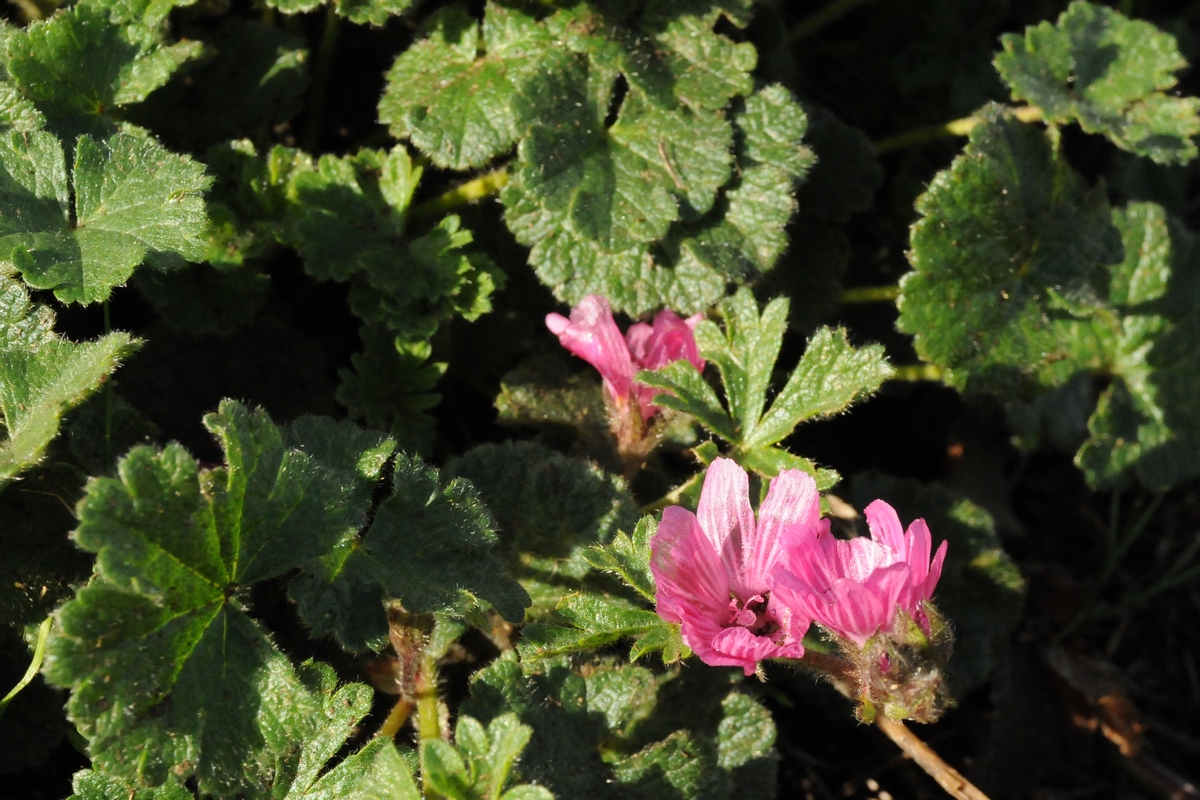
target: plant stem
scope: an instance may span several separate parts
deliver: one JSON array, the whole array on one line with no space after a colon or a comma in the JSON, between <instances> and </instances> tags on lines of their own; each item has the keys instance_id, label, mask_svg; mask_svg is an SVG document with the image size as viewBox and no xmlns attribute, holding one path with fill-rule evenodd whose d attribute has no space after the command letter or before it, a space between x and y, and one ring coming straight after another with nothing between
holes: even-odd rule
<instances>
[{"instance_id":1,"label":"plant stem","mask_svg":"<svg viewBox=\"0 0 1200 800\"><path fill-rule=\"evenodd\" d=\"M417 682L416 691L416 726L419 739L423 741L429 739L440 739L442 735L440 717L437 668L436 659L425 655L422 661L421 672Z\"/></svg>"},{"instance_id":2,"label":"plant stem","mask_svg":"<svg viewBox=\"0 0 1200 800\"><path fill-rule=\"evenodd\" d=\"M414 206L409 213L410 218L416 220L426 220L434 218L445 212L496 194L506 185L509 177L506 168L499 168L457 186L437 197Z\"/></svg>"},{"instance_id":3,"label":"plant stem","mask_svg":"<svg viewBox=\"0 0 1200 800\"><path fill-rule=\"evenodd\" d=\"M933 364L916 364L914 365L904 365L896 366L892 375L889 380L913 382L928 381L941 382L944 376L941 368Z\"/></svg>"},{"instance_id":4,"label":"plant stem","mask_svg":"<svg viewBox=\"0 0 1200 800\"><path fill-rule=\"evenodd\" d=\"M414 705L408 698L400 697L391 711L376 733L376 737L382 737L393 738L404 725L413 711Z\"/></svg>"},{"instance_id":5,"label":"plant stem","mask_svg":"<svg viewBox=\"0 0 1200 800\"><path fill-rule=\"evenodd\" d=\"M33 679L39 671L45 655L46 646L53 621L53 617L47 617L40 625L33 655L30 665L21 679L0 702L0 715L2 715L9 704Z\"/></svg>"},{"instance_id":6,"label":"plant stem","mask_svg":"<svg viewBox=\"0 0 1200 800\"><path fill-rule=\"evenodd\" d=\"M869 0L834 0L815 13L797 23L788 31L788 39L790 43L795 43L811 36L829 24L868 1Z\"/></svg>"},{"instance_id":7,"label":"plant stem","mask_svg":"<svg viewBox=\"0 0 1200 800\"><path fill-rule=\"evenodd\" d=\"M987 796L945 761L905 725L880 714L876 720L875 725L896 744L905 755L909 757L929 775L950 795L961 800L988 800Z\"/></svg>"},{"instance_id":8,"label":"plant stem","mask_svg":"<svg viewBox=\"0 0 1200 800\"><path fill-rule=\"evenodd\" d=\"M104 428L105 450L105 463L106 467L112 463L112 429L113 407L114 403L113 394L112 376L110 374L105 380L105 417ZM104 329L106 335L111 332L109 303L106 299L102 304Z\"/></svg>"},{"instance_id":9,"label":"plant stem","mask_svg":"<svg viewBox=\"0 0 1200 800\"><path fill-rule=\"evenodd\" d=\"M886 302L894 302L900 295L900 287L896 285L888 285L884 286L878 286L856 287L844 290L840 298L841 304L852 304Z\"/></svg>"},{"instance_id":10,"label":"plant stem","mask_svg":"<svg viewBox=\"0 0 1200 800\"><path fill-rule=\"evenodd\" d=\"M881 140L874 145L877 155L938 139L953 136L966 136L980 121L978 117L971 116L946 123L922 127ZM1034 122L1043 120L1042 110L1035 106L1022 106L1011 109L1014 116L1022 122Z\"/></svg>"},{"instance_id":11,"label":"plant stem","mask_svg":"<svg viewBox=\"0 0 1200 800\"><path fill-rule=\"evenodd\" d=\"M325 23L317 59L312 78L308 120L303 140L305 150L312 152L318 147L324 117L334 53L336 48L340 19L332 5L328 5L326 9Z\"/></svg>"},{"instance_id":12,"label":"plant stem","mask_svg":"<svg viewBox=\"0 0 1200 800\"><path fill-rule=\"evenodd\" d=\"M639 512L643 515L652 514L670 505L677 504L683 495L699 481L703 478L706 472L698 472L691 477L686 481L670 491L665 495L657 500L641 508Z\"/></svg>"}]
</instances>

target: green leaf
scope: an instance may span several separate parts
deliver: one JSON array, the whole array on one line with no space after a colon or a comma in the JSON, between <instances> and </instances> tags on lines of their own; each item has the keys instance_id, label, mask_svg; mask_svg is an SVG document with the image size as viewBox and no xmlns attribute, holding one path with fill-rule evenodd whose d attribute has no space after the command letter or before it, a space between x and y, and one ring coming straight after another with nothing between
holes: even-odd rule
<instances>
[{"instance_id":1,"label":"green leaf","mask_svg":"<svg viewBox=\"0 0 1200 800\"><path fill-rule=\"evenodd\" d=\"M1013 97L1040 106L1047 122L1078 122L1086 132L1104 134L1120 148L1148 157L1159 163L1185 163L1196 157L1197 149L1192 140L1200 131L1200 98L1171 96L1166 93L1177 85L1176 72L1187 66L1174 37L1147 22L1132 20L1105 6L1075 0L1054 24L1047 22L1026 29L1025 35L1006 34L1001 37L1003 51L995 57L995 67L1011 88Z\"/></svg>"},{"instance_id":2,"label":"green leaf","mask_svg":"<svg viewBox=\"0 0 1200 800\"><path fill-rule=\"evenodd\" d=\"M747 42L737 43L713 29L719 20L730 15L725 7L734 4L713 4L701 2L674 3L659 0L650 4L642 21L644 28L652 31L661 50L666 52L666 62L674 78L674 94L686 105L696 110L722 110L733 97L751 94L753 88L752 72L758 62L755 46Z\"/></svg>"},{"instance_id":3,"label":"green leaf","mask_svg":"<svg viewBox=\"0 0 1200 800\"><path fill-rule=\"evenodd\" d=\"M132 789L116 778L90 769L74 774L72 782L73 794L67 800L193 800L193 794L174 778L156 789Z\"/></svg>"},{"instance_id":4,"label":"green leaf","mask_svg":"<svg viewBox=\"0 0 1200 800\"><path fill-rule=\"evenodd\" d=\"M283 227L283 241L296 247L305 261L306 271L316 279L345 281L354 278L350 299L353 312L368 323L386 325L398 336L413 341L432 337L439 323L457 314L471 321L491 310L490 295L503 284L503 276L484 255L463 250L474 239L470 231L461 228L458 216L449 215L427 233L408 242L403 236L408 208L422 173L401 145L388 152L364 149L349 157L321 156L315 167L289 168L285 159L279 165L290 169L286 191L291 223Z\"/></svg>"},{"instance_id":5,"label":"green leaf","mask_svg":"<svg viewBox=\"0 0 1200 800\"><path fill-rule=\"evenodd\" d=\"M619 530L609 543L591 546L582 556L594 568L615 574L648 601L656 602L656 585L650 566L650 541L658 528L653 516L644 516L637 523L631 536Z\"/></svg>"},{"instance_id":6,"label":"green leaf","mask_svg":"<svg viewBox=\"0 0 1200 800\"><path fill-rule=\"evenodd\" d=\"M642 91L631 91L622 99L615 123L604 128L613 73L576 67L549 74L530 96L551 99L552 105L521 141L514 173L502 193L507 222L519 241L532 247L530 259L540 277L563 301L576 302L588 293L603 293L617 309L637 314L663 304L683 312L701 311L719 298L729 280L742 280L774 263L787 241L782 229L794 210L794 181L812 158L800 145L805 115L781 87L769 87L749 98L733 122L743 134L738 151L736 177L731 168L732 125L709 111L664 107Z\"/></svg>"},{"instance_id":7,"label":"green leaf","mask_svg":"<svg viewBox=\"0 0 1200 800\"><path fill-rule=\"evenodd\" d=\"M364 343L364 352L351 356L351 368L339 369L340 385L337 391L337 401L346 406L351 418L364 420L373 427L390 430L397 438L402 449L426 454L432 449L436 420L426 412L441 403L441 393L433 392L448 366L445 362L429 362L433 347L427 342L398 342L393 334L379 326L365 326L359 330Z\"/></svg>"},{"instance_id":8,"label":"green leaf","mask_svg":"<svg viewBox=\"0 0 1200 800\"><path fill-rule=\"evenodd\" d=\"M534 117L515 100L532 77L558 60L554 39L534 18L518 10L488 2L482 23L473 22L458 5L443 10L427 23L428 36L402 52L387 75L388 84L379 104L379 117L396 138L407 138L437 166L461 171L481 166L511 148Z\"/></svg>"},{"instance_id":9,"label":"green leaf","mask_svg":"<svg viewBox=\"0 0 1200 800\"><path fill-rule=\"evenodd\" d=\"M336 0L333 7L338 14L348 18L353 22L361 25L384 26L391 16L400 15L412 6L413 0Z\"/></svg>"},{"instance_id":10,"label":"green leaf","mask_svg":"<svg viewBox=\"0 0 1200 800\"><path fill-rule=\"evenodd\" d=\"M350 156L323 155L313 167L294 169L287 176L287 195L293 206L294 222L287 238L295 245L304 259L306 271L315 278L345 281L355 272L366 269L373 264L394 268L399 253L407 210L422 173L401 146L389 152L364 149ZM274 151L271 158L279 160Z\"/></svg>"},{"instance_id":11,"label":"green leaf","mask_svg":"<svg viewBox=\"0 0 1200 800\"><path fill-rule=\"evenodd\" d=\"M1089 437L1075 458L1092 486L1120 484L1131 471L1145 486L1162 491L1200 473L1200 417L1194 402L1200 368L1200 311L1200 251L1196 237L1158 205L1138 202L1114 213L1114 222L1123 236L1126 258L1113 270L1110 295L1119 317L1115 326L1106 317L1071 323L1077 369L1098 368L1112 377L1088 423Z\"/></svg>"},{"instance_id":12,"label":"green leaf","mask_svg":"<svg viewBox=\"0 0 1200 800\"><path fill-rule=\"evenodd\" d=\"M44 672L50 681L72 690L68 713L89 742L93 762L107 774L138 784L160 784L171 774L197 776L201 790L222 795L270 783L278 760L297 748L297 731L304 732L321 704L299 682L289 662L242 607L241 590L253 583L283 574L326 552L361 522L365 508L354 506L355 486L304 453L286 446L283 433L264 415L228 401L204 420L225 451L226 465L203 472L178 443L163 450L137 447L118 463L118 478L92 479L80 507L76 543L97 556L95 577L58 611Z\"/></svg>"},{"instance_id":13,"label":"green leaf","mask_svg":"<svg viewBox=\"0 0 1200 800\"><path fill-rule=\"evenodd\" d=\"M638 517L637 506L621 479L584 460L563 456L531 442L479 445L451 464L449 473L470 480L498 522L504 554L513 572L538 600L536 610L555 607L564 592L563 583L574 589L590 570L585 554L588 547L611 540L619 529L632 528Z\"/></svg>"},{"instance_id":14,"label":"green leaf","mask_svg":"<svg viewBox=\"0 0 1200 800\"><path fill-rule=\"evenodd\" d=\"M831 469L819 467L810 460L793 454L777 446L757 448L737 454L737 461L744 467L767 477L776 477L782 470L789 469L800 470L813 477L819 490L824 491L831 488L840 481L841 477L837 471Z\"/></svg>"},{"instance_id":15,"label":"green leaf","mask_svg":"<svg viewBox=\"0 0 1200 800\"><path fill-rule=\"evenodd\" d=\"M59 12L46 20L33 22L26 30L9 38L7 67L13 82L46 118L49 129L68 142L81 133L104 137L116 132L116 123L108 114L140 102L169 79L174 70L201 50L200 42L184 41L169 46L162 44L150 29L140 24L121 25L110 22L107 11L98 4L85 2Z\"/></svg>"},{"instance_id":16,"label":"green leaf","mask_svg":"<svg viewBox=\"0 0 1200 800\"><path fill-rule=\"evenodd\" d=\"M21 284L0 273L0 407L6 439L0 446L0 488L39 461L58 432L64 414L94 392L117 367L121 360L136 349L140 342L121 332L111 333L94 342L74 343L53 332L54 315L44 306L31 304Z\"/></svg>"},{"instance_id":17,"label":"green leaf","mask_svg":"<svg viewBox=\"0 0 1200 800\"><path fill-rule=\"evenodd\" d=\"M851 495L856 506L863 507L878 497L894 506L905 526L916 518L925 518L936 544L943 540L949 541L946 559L934 599L940 612L952 622L956 640L948 671L951 688L956 697L961 697L986 682L1021 615L1025 583L1015 564L1001 546L992 517L986 510L937 483L926 484L876 473L864 473L853 477Z\"/></svg>"},{"instance_id":18,"label":"green leaf","mask_svg":"<svg viewBox=\"0 0 1200 800\"><path fill-rule=\"evenodd\" d=\"M533 729L520 723L516 714L509 713L496 716L486 728L471 716L460 716L456 728L455 745L439 740L426 740L421 743L421 756L429 786L440 795L455 800L512 800L523 798L553 800L553 795L543 788L528 785L515 787L501 794L514 764L529 741Z\"/></svg>"},{"instance_id":19,"label":"green leaf","mask_svg":"<svg viewBox=\"0 0 1200 800\"><path fill-rule=\"evenodd\" d=\"M655 613L614 598L606 598L592 593L570 594L561 601L549 623L529 623L523 628L518 650L523 662L533 662L564 654L599 649L627 637L636 637L632 660L656 648L662 650L664 663L672 663L691 654L679 637L678 626L664 620ZM650 637L650 644L642 642L642 637Z\"/></svg>"},{"instance_id":20,"label":"green leaf","mask_svg":"<svg viewBox=\"0 0 1200 800\"><path fill-rule=\"evenodd\" d=\"M774 444L787 437L799 422L838 414L861 397L874 393L893 372L880 344L856 349L849 343L844 329L821 328L809 339L803 356L784 387L772 402L770 410L744 439L745 447L755 449Z\"/></svg>"},{"instance_id":21,"label":"green leaf","mask_svg":"<svg viewBox=\"0 0 1200 800\"><path fill-rule=\"evenodd\" d=\"M636 379L645 385L663 389L667 393L656 395L654 402L661 406L674 409L690 415L710 430L726 440L737 440L736 425L730 418L713 389L690 362L681 360L654 371L640 371Z\"/></svg>"},{"instance_id":22,"label":"green leaf","mask_svg":"<svg viewBox=\"0 0 1200 800\"><path fill-rule=\"evenodd\" d=\"M404 269L397 269L396 263L370 262L366 274L352 285L350 299L351 310L368 324L384 324L402 338L431 337L440 322L456 314L471 322L492 310L491 294L504 285L504 276L485 255L463 250L474 240L471 232L461 228L459 216L449 215L426 234L408 243L407 253L401 254Z\"/></svg>"},{"instance_id":23,"label":"green leaf","mask_svg":"<svg viewBox=\"0 0 1200 800\"><path fill-rule=\"evenodd\" d=\"M1010 396L1021 387L1060 384L1065 378L1057 366L1065 349L1051 320L1067 311L1103 308L1107 280L1106 265L1120 260L1121 246L1102 187L1087 189L1082 180L1054 150L1047 136L1036 126L1021 123L997 106L985 108L962 155L936 176L916 205L921 218L912 226L910 260L914 270L902 278L897 327L913 336L918 355L946 370L946 380L960 389L1003 392Z\"/></svg>"},{"instance_id":24,"label":"green leaf","mask_svg":"<svg viewBox=\"0 0 1200 800\"><path fill-rule=\"evenodd\" d=\"M327 770L330 761L344 745L370 710L372 691L362 684L350 684L339 689L332 668L307 661L300 669L305 686L299 696L313 711L307 720L281 719L277 735L295 737L294 747L275 764L276 772L267 792L259 796L291 800L418 800L420 796L406 764L390 740L379 737ZM154 800L191 800L194 795L172 779L157 790L137 790L107 775L87 771L76 775L75 788L79 800L127 800L132 797Z\"/></svg>"},{"instance_id":25,"label":"green leaf","mask_svg":"<svg viewBox=\"0 0 1200 800\"><path fill-rule=\"evenodd\" d=\"M322 5L323 0L266 0L267 6L278 10L286 15L291 15L311 11Z\"/></svg>"},{"instance_id":26,"label":"green leaf","mask_svg":"<svg viewBox=\"0 0 1200 800\"><path fill-rule=\"evenodd\" d=\"M317 635L335 634L343 646L353 652L385 645L388 628L384 602L396 600L410 613L442 612L462 615L478 608L481 601L490 602L507 620L520 621L529 602L528 594L506 574L491 551L497 539L491 518L471 483L457 478L440 487L438 471L409 456L399 455L393 468L393 493L376 510L371 525L362 535L344 539L330 555L309 563L290 589L303 619Z\"/></svg>"},{"instance_id":27,"label":"green leaf","mask_svg":"<svg viewBox=\"0 0 1200 800\"><path fill-rule=\"evenodd\" d=\"M617 457L609 427L601 384L595 372L573 372L559 353L525 359L502 377L499 392L494 402L498 413L497 422L510 428L532 428L553 431L570 430L579 439L581 451L615 464Z\"/></svg>"},{"instance_id":28,"label":"green leaf","mask_svg":"<svg viewBox=\"0 0 1200 800\"><path fill-rule=\"evenodd\" d=\"M576 798L693 798L774 797L775 783L774 727L769 712L735 686L741 678L726 670L675 670L660 675L638 666L599 661L574 670L564 657L523 665L509 652L473 677L470 697L461 711L484 722L512 712L533 730L519 766L521 778L543 785L557 796Z\"/></svg>"},{"instance_id":29,"label":"green leaf","mask_svg":"<svg viewBox=\"0 0 1200 800\"><path fill-rule=\"evenodd\" d=\"M773 445L790 435L800 422L838 413L863 396L875 392L892 371L879 344L857 349L849 344L844 330L819 329L809 340L805 354L764 415L766 400L787 325L789 300L777 297L760 310L752 292L743 287L720 307L723 328L708 320L700 321L694 332L702 356L716 365L722 381L728 414L712 388L691 365L681 361L656 371L639 372L638 380L674 393L656 396L656 403L688 413L734 447L730 455L744 466L766 476L775 476L783 469L802 469L815 478L823 489L837 482L837 472L820 469L810 462Z\"/></svg>"},{"instance_id":30,"label":"green leaf","mask_svg":"<svg viewBox=\"0 0 1200 800\"><path fill-rule=\"evenodd\" d=\"M124 283L143 260L159 268L179 266L184 259L199 260L205 251L201 238L208 224L202 194L209 185L203 166L185 156L173 155L149 138L120 132L103 144L82 135L76 145L69 200L63 154L56 139L48 133L14 134L0 140L0 198L22 213L6 216L0 224L0 261L14 265L33 288L53 289L58 300L85 304L106 299L114 286Z\"/></svg>"}]
</instances>

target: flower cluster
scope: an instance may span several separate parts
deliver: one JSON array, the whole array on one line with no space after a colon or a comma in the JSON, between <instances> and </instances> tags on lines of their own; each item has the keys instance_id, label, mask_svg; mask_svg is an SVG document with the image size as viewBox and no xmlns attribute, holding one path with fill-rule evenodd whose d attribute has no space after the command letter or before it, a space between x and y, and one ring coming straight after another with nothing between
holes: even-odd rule
<instances>
[{"instance_id":1,"label":"flower cluster","mask_svg":"<svg viewBox=\"0 0 1200 800\"><path fill-rule=\"evenodd\" d=\"M819 495L813 478L797 470L786 470L773 480L756 518L750 504L748 475L732 460L719 458L708 468L696 514L675 505L665 509L652 544L651 566L657 585L657 611L666 620L680 624L682 639L706 664L742 667L747 675L754 674L761 659L803 657L802 640L812 621L824 628L839 644L860 684L861 714L870 717L878 704L891 716L933 719L947 703L940 670L950 652L949 630L929 601L941 573L947 545L944 541L931 560L931 533L923 520L915 520L905 532L893 507L878 499L865 510L871 538L836 539L820 515Z\"/></svg>"},{"instance_id":2,"label":"flower cluster","mask_svg":"<svg viewBox=\"0 0 1200 800\"><path fill-rule=\"evenodd\" d=\"M670 310L660 311L651 324L635 323L622 335L614 320L608 302L601 296L589 295L571 310L570 319L554 312L546 316L546 325L569 351L589 362L601 374L612 428L621 454L634 459L639 465L653 443L652 429L654 420L663 410L652 401L662 391L637 382L637 371L658 369L679 360L687 360L702 372L705 364L699 353L692 331L703 315L696 315L685 320Z\"/></svg>"}]
</instances>

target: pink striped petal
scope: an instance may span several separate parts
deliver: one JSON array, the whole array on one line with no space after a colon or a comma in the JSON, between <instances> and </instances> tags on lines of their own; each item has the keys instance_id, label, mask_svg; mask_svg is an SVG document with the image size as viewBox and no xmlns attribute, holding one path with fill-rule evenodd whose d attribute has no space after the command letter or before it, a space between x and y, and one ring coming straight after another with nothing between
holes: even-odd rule
<instances>
[{"instance_id":1,"label":"pink striped petal","mask_svg":"<svg viewBox=\"0 0 1200 800\"><path fill-rule=\"evenodd\" d=\"M598 295L589 295L573 308L569 320L558 314L549 314L546 318L546 325L569 351L587 361L599 371L608 389L616 399L627 397L636 371L625 340L617 327L606 299Z\"/></svg>"},{"instance_id":2,"label":"pink striped petal","mask_svg":"<svg viewBox=\"0 0 1200 800\"><path fill-rule=\"evenodd\" d=\"M759 509L755 533L746 544L748 550L744 555L744 571L743 580L749 584L766 585L781 555L784 541L795 541L799 548L814 543L820 528L820 502L816 484L812 477L799 470L783 470L771 483L766 497ZM813 542L803 542L810 537Z\"/></svg>"},{"instance_id":3,"label":"pink striped petal","mask_svg":"<svg viewBox=\"0 0 1200 800\"><path fill-rule=\"evenodd\" d=\"M913 583L918 585L924 584L929 573L930 559L932 544L932 536L924 519L918 518L909 525L906 535L908 550L908 556L905 560L909 563L913 576Z\"/></svg>"},{"instance_id":4,"label":"pink striped petal","mask_svg":"<svg viewBox=\"0 0 1200 800\"><path fill-rule=\"evenodd\" d=\"M744 579L744 567L749 543L753 541L755 533L755 520L749 497L748 477L745 471L732 460L719 457L708 467L696 513L700 526L719 554L732 588L739 597L748 597L766 588L765 586L750 586Z\"/></svg>"},{"instance_id":5,"label":"pink striped petal","mask_svg":"<svg viewBox=\"0 0 1200 800\"><path fill-rule=\"evenodd\" d=\"M894 508L883 500L877 499L866 507L865 514L871 534L872 539L897 554L897 560L907 561L909 549L904 532L897 513Z\"/></svg>"},{"instance_id":6,"label":"pink striped petal","mask_svg":"<svg viewBox=\"0 0 1200 800\"><path fill-rule=\"evenodd\" d=\"M677 505L664 509L663 518L651 543L651 569L656 581L656 602L662 615L663 608L672 610L668 621L680 622L683 610L688 609L718 620L730 600L730 587L726 572L711 543L702 530L696 516Z\"/></svg>"},{"instance_id":7,"label":"pink striped petal","mask_svg":"<svg viewBox=\"0 0 1200 800\"><path fill-rule=\"evenodd\" d=\"M774 655L779 648L767 637L756 635L744 627L730 627L723 630L712 640L712 648L718 654L732 661L728 665L741 666L747 676L754 674L758 661Z\"/></svg>"}]
</instances>

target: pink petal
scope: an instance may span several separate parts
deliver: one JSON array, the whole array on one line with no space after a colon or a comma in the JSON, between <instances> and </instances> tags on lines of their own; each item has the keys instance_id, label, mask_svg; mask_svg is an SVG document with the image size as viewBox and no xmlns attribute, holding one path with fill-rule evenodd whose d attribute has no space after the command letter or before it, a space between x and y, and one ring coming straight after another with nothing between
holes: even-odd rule
<instances>
[{"instance_id":1,"label":"pink petal","mask_svg":"<svg viewBox=\"0 0 1200 800\"><path fill-rule=\"evenodd\" d=\"M816 616L815 611L817 607L824 605L823 592L810 585L785 568L778 567L772 577L772 593L770 604L777 618L791 620L796 629L802 627L806 631L810 623ZM802 631L798 638L804 637Z\"/></svg>"},{"instance_id":2,"label":"pink petal","mask_svg":"<svg viewBox=\"0 0 1200 800\"><path fill-rule=\"evenodd\" d=\"M849 540L842 540L837 543L839 559L841 563L844 576L859 583L865 582L874 571L881 569L899 561L898 554L893 550L872 539L857 537Z\"/></svg>"},{"instance_id":3,"label":"pink petal","mask_svg":"<svg viewBox=\"0 0 1200 800\"><path fill-rule=\"evenodd\" d=\"M847 579L839 579L834 585L828 603L814 615L814 619L839 634L853 641L859 648L883 626L889 622L882 598L855 582Z\"/></svg>"},{"instance_id":4,"label":"pink petal","mask_svg":"<svg viewBox=\"0 0 1200 800\"><path fill-rule=\"evenodd\" d=\"M838 542L829 531L830 525L829 520L819 520L817 534L814 540L803 537L789 537L784 544L780 562L786 569L807 585L814 587L818 591L828 590L834 581L842 575L837 549ZM772 576L780 574L778 568L772 572Z\"/></svg>"},{"instance_id":5,"label":"pink petal","mask_svg":"<svg viewBox=\"0 0 1200 800\"><path fill-rule=\"evenodd\" d=\"M930 565L928 575L925 580L923 590L924 597L922 599L927 600L931 598L942 573L944 563L948 547L948 541L944 540L939 547Z\"/></svg>"},{"instance_id":6,"label":"pink petal","mask_svg":"<svg viewBox=\"0 0 1200 800\"><path fill-rule=\"evenodd\" d=\"M754 674L758 662L765 658L775 655L779 649L768 637L756 635L744 627L730 627L721 631L712 641L712 647L718 656L728 660L724 661L724 665L741 666L747 676Z\"/></svg>"},{"instance_id":7,"label":"pink petal","mask_svg":"<svg viewBox=\"0 0 1200 800\"><path fill-rule=\"evenodd\" d=\"M895 560L908 560L908 545L898 515L894 508L881 499L877 499L866 507L865 512L872 539L892 551L898 556Z\"/></svg>"},{"instance_id":8,"label":"pink petal","mask_svg":"<svg viewBox=\"0 0 1200 800\"><path fill-rule=\"evenodd\" d=\"M759 509L755 535L746 544L749 550L745 554L745 579L748 583L765 584L779 559L785 542L795 541L815 544L820 528L820 508L819 495L813 478L798 470L783 470L771 483L766 497Z\"/></svg>"},{"instance_id":9,"label":"pink petal","mask_svg":"<svg viewBox=\"0 0 1200 800\"><path fill-rule=\"evenodd\" d=\"M635 331L632 327L627 336L627 342L635 363L642 369L657 369L676 361L685 359L702 371L705 363L700 357L693 333L694 325L690 325L668 308L657 315L650 330L644 324Z\"/></svg>"},{"instance_id":10,"label":"pink petal","mask_svg":"<svg viewBox=\"0 0 1200 800\"><path fill-rule=\"evenodd\" d=\"M715 626L724 625L730 594L730 585L724 568L712 544L701 529L700 523L692 513L678 506L672 506L664 510L662 519L651 542L651 569L656 581L656 604L659 615L671 622L681 622L687 614L710 618Z\"/></svg>"},{"instance_id":11,"label":"pink petal","mask_svg":"<svg viewBox=\"0 0 1200 800\"><path fill-rule=\"evenodd\" d=\"M625 339L632 358L636 366L641 369L652 369L657 367L646 366L648 362L647 355L650 349L650 343L654 330L651 325L639 322L630 326L625 335Z\"/></svg>"},{"instance_id":12,"label":"pink petal","mask_svg":"<svg viewBox=\"0 0 1200 800\"><path fill-rule=\"evenodd\" d=\"M906 560L909 564L912 571L914 585L920 585L924 583L928 575L929 569L932 537L928 527L923 519L916 519L909 526L906 535L908 554Z\"/></svg>"},{"instance_id":13,"label":"pink petal","mask_svg":"<svg viewBox=\"0 0 1200 800\"><path fill-rule=\"evenodd\" d=\"M731 459L717 457L709 467L704 482L696 514L701 527L721 559L733 591L742 599L766 590L766 585L753 585L744 581L745 559L749 552L748 545L755 537L755 520L749 497L748 477L745 471Z\"/></svg>"},{"instance_id":14,"label":"pink petal","mask_svg":"<svg viewBox=\"0 0 1200 800\"><path fill-rule=\"evenodd\" d=\"M558 314L547 315L546 324L568 350L587 361L600 372L609 391L618 399L628 395L633 377L636 372L625 341L617 327L606 299L598 295L589 295L573 308L569 321Z\"/></svg>"},{"instance_id":15,"label":"pink petal","mask_svg":"<svg viewBox=\"0 0 1200 800\"><path fill-rule=\"evenodd\" d=\"M880 625L886 629L890 629L898 607L903 607L911 613L915 610L917 602L913 595L914 586L910 567L906 564L898 562L874 572L862 585L865 590L877 598L883 608Z\"/></svg>"}]
</instances>

